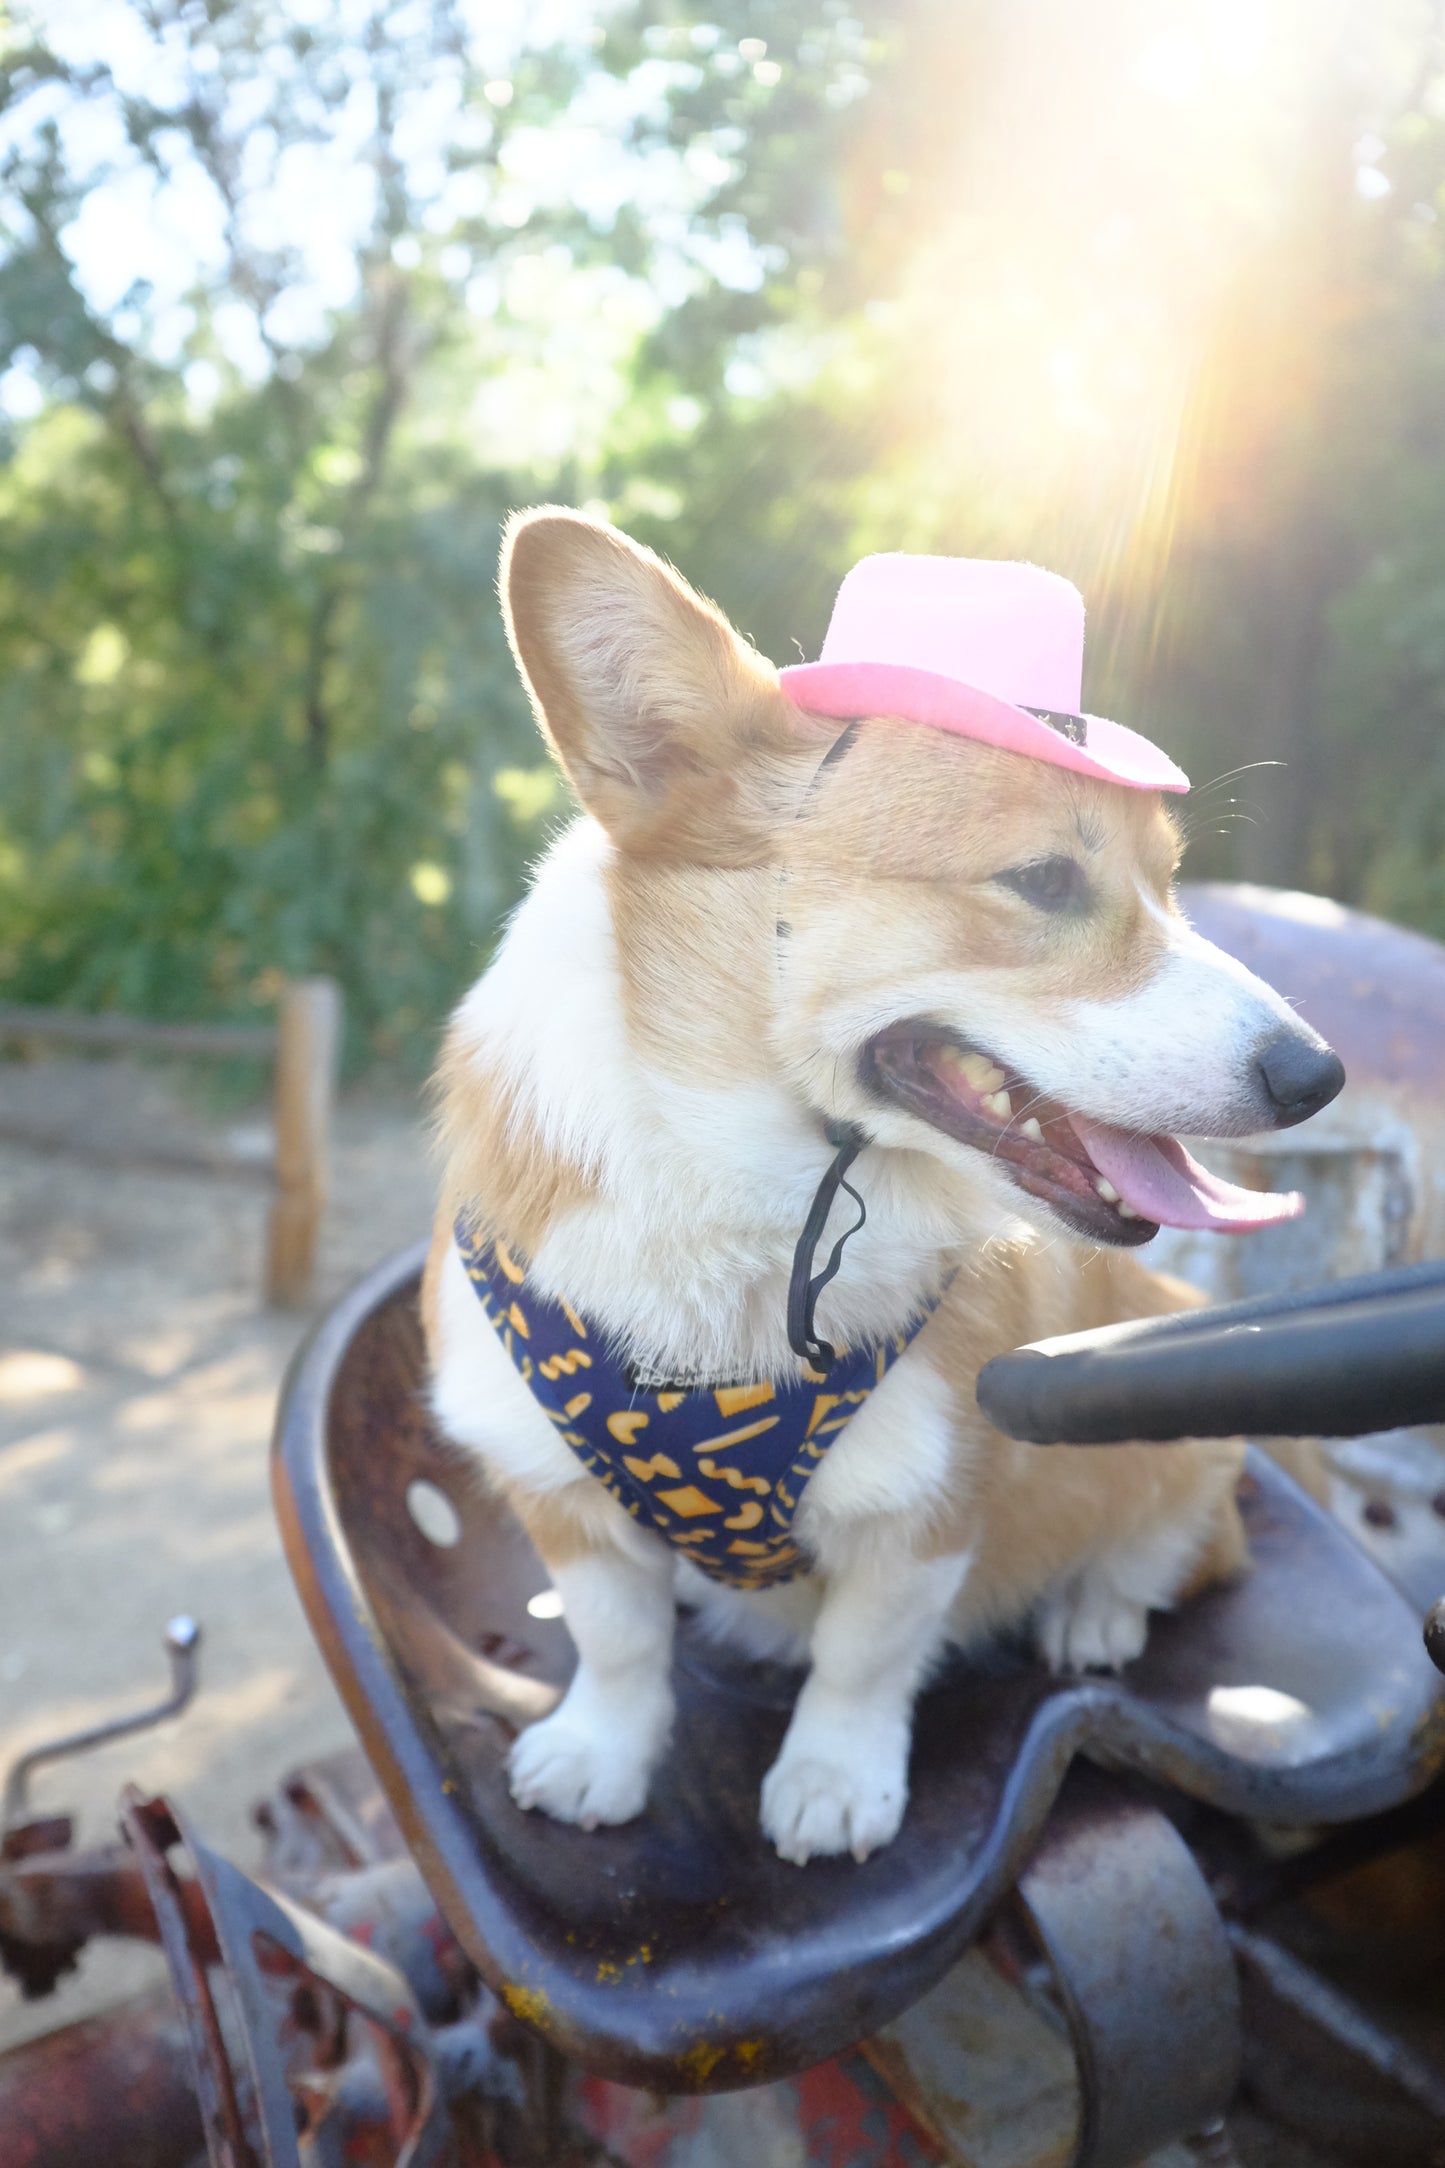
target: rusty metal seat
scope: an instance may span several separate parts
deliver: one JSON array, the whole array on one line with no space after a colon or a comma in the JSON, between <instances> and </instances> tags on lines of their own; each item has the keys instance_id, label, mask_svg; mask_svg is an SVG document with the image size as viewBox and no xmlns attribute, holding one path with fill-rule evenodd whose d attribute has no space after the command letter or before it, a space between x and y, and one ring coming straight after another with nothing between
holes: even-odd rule
<instances>
[{"instance_id":1,"label":"rusty metal seat","mask_svg":"<svg viewBox=\"0 0 1445 2168\"><path fill-rule=\"evenodd\" d=\"M365 1748L444 1916L484 1976L559 2048L610 2077L667 2091L730 2088L796 2072L866 2037L917 2000L957 1960L1038 1847L1075 1758L1142 1776L1227 1812L1280 1824L1313 1825L1375 1814L1423 1788L1441 1758L1440 1682L1422 1651L1414 1610L1348 1538L1261 1455L1252 1453L1243 1501L1255 1565L1248 1577L1155 1622L1147 1652L1122 1679L1054 1679L1021 1657L946 1672L919 1703L910 1808L899 1840L864 1864L818 1860L802 1870L779 1861L758 1830L758 1787L781 1741L797 1677L729 1658L681 1625L676 1653L677 1733L645 1817L627 1827L584 1834L515 1808L502 1762L516 1727L550 1708L573 1663L567 1632L545 1599L547 1574L520 1530L431 1426L424 1407L417 1248L382 1266L323 1321L294 1365L278 1423L275 1470L279 1523L310 1621Z\"/></svg>"}]
</instances>

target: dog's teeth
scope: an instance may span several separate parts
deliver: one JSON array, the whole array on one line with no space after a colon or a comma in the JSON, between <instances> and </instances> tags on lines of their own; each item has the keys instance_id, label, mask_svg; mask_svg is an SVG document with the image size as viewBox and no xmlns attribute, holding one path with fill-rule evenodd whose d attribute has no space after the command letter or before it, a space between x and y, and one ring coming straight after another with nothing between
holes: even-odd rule
<instances>
[{"instance_id":1,"label":"dog's teeth","mask_svg":"<svg viewBox=\"0 0 1445 2168\"><path fill-rule=\"evenodd\" d=\"M984 1097L983 1104L1001 1120L1009 1120L1012 1115L1012 1104L1008 1091L998 1090Z\"/></svg>"},{"instance_id":2,"label":"dog's teeth","mask_svg":"<svg viewBox=\"0 0 1445 2168\"><path fill-rule=\"evenodd\" d=\"M1031 1117L1023 1122L1020 1126L1022 1134L1036 1142L1043 1142L1043 1132L1038 1119Z\"/></svg>"},{"instance_id":3,"label":"dog's teeth","mask_svg":"<svg viewBox=\"0 0 1445 2168\"><path fill-rule=\"evenodd\" d=\"M955 1051L954 1060L957 1067L974 1089L984 1094L993 1092L1004 1083L1004 1071L981 1054L970 1052Z\"/></svg>"},{"instance_id":4,"label":"dog's teeth","mask_svg":"<svg viewBox=\"0 0 1445 2168\"><path fill-rule=\"evenodd\" d=\"M1107 1202L1115 1204L1119 1203L1119 1193L1114 1185L1106 1177L1100 1176L1096 1178L1095 1186L1097 1193Z\"/></svg>"},{"instance_id":5,"label":"dog's teeth","mask_svg":"<svg viewBox=\"0 0 1445 2168\"><path fill-rule=\"evenodd\" d=\"M1116 1208L1120 1217L1130 1219L1136 1219L1140 1217L1138 1210L1128 1203L1121 1201Z\"/></svg>"}]
</instances>

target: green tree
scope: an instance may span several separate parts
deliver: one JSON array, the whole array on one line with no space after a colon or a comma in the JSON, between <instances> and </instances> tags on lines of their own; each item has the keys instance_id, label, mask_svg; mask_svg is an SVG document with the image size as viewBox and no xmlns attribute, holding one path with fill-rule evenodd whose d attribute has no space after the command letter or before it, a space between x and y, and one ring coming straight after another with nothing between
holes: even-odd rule
<instances>
[{"instance_id":1,"label":"green tree","mask_svg":"<svg viewBox=\"0 0 1445 2168\"><path fill-rule=\"evenodd\" d=\"M161 1013L243 1009L270 996L278 971L335 970L370 1043L393 1047L436 1017L510 901L545 795L508 769L536 770L539 755L490 602L501 519L536 479L471 425L476 384L526 361L529 327L495 307L507 279L542 247L571 252L587 230L570 209L518 203L507 148L567 108L587 50L516 51L498 76L446 3L321 14L312 27L261 3L134 10L148 58L131 76L68 60L38 40L11 45L0 86L12 142L1 174L0 357L39 411L11 423L0 485L0 968L14 996ZM122 202L155 216L177 203L205 228L180 293L139 277L105 309L84 288L85 220ZM329 225L331 294L302 242L312 215Z\"/></svg>"},{"instance_id":2,"label":"green tree","mask_svg":"<svg viewBox=\"0 0 1445 2168\"><path fill-rule=\"evenodd\" d=\"M454 0L314 8L289 0L133 0L130 39L99 60L23 19L0 72L0 868L0 973L14 997L174 1013L245 1012L294 969L337 972L366 1047L427 1054L435 1020L481 957L559 798L542 764L491 599L497 539L508 506L545 497L598 505L682 564L777 659L816 651L839 574L866 548L1032 555L1074 576L1091 601L1088 698L1161 736L1201 778L1283 759L1194 805L1195 868L1309 882L1445 931L1445 559L1439 345L1445 101L1437 11L1397 5L1121 0L883 0L857 17L839 0L641 0L531 44L519 23ZM1256 798L1264 819L1235 826L1229 796Z\"/></svg>"}]
</instances>

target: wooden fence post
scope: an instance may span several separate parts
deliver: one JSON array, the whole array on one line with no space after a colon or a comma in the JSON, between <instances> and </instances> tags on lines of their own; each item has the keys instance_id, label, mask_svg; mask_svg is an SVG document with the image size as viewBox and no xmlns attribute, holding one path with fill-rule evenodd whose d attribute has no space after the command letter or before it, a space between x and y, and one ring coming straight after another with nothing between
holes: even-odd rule
<instances>
[{"instance_id":1,"label":"wooden fence post","mask_svg":"<svg viewBox=\"0 0 1445 2168\"><path fill-rule=\"evenodd\" d=\"M274 1306L303 1302L310 1288L321 1219L328 1189L331 1128L340 1052L342 1005L339 987L330 979L314 978L290 982L279 1003L274 1087L275 1189L269 1225L266 1298Z\"/></svg>"}]
</instances>

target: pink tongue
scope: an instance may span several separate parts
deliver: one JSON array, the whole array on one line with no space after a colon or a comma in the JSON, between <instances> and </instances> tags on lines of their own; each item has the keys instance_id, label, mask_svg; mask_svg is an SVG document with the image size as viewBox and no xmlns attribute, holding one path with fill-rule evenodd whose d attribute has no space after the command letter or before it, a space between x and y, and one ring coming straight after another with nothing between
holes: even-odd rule
<instances>
[{"instance_id":1,"label":"pink tongue","mask_svg":"<svg viewBox=\"0 0 1445 2168\"><path fill-rule=\"evenodd\" d=\"M1251 1192L1223 1180L1199 1165L1177 1140L1167 1136L1143 1137L1072 1114L1070 1120L1091 1161L1141 1217L1179 1229L1244 1233L1293 1218L1306 1209L1302 1195Z\"/></svg>"}]
</instances>

